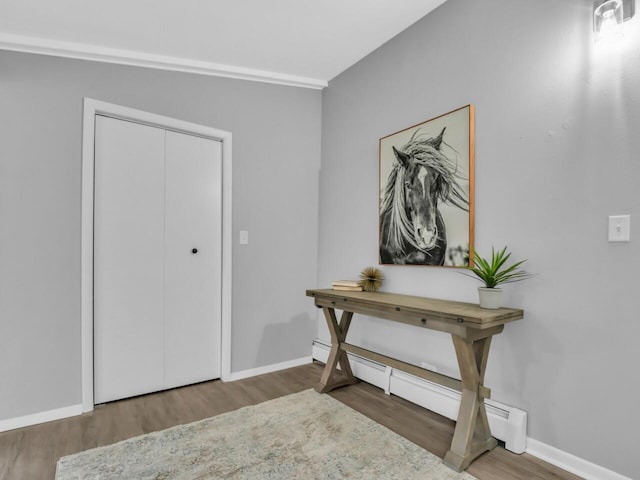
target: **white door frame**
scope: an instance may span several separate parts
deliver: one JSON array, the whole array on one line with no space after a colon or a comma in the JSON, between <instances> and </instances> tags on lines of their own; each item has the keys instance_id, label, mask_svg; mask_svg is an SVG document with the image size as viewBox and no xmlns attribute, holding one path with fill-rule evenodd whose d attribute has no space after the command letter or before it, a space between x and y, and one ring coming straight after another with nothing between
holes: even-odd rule
<instances>
[{"instance_id":1,"label":"white door frame","mask_svg":"<svg viewBox=\"0 0 640 480\"><path fill-rule=\"evenodd\" d=\"M221 344L219 349L221 357L221 380L230 380L231 346L231 331L232 243L232 197L231 193L232 177L231 171L232 161L232 134L229 132L100 101L84 97L82 160L81 262L81 310L82 374L82 404L83 412L92 411L94 407L93 308L93 252L94 198L94 166L95 116L99 114L123 120L131 121L174 131L218 140L222 142L222 243Z\"/></svg>"}]
</instances>

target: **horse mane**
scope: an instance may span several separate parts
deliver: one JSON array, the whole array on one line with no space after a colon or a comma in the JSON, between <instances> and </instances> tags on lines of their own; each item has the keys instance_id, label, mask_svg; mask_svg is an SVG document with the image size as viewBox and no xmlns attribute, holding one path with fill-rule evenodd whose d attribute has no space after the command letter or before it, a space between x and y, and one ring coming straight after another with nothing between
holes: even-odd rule
<instances>
[{"instance_id":1,"label":"horse mane","mask_svg":"<svg viewBox=\"0 0 640 480\"><path fill-rule=\"evenodd\" d=\"M453 148L444 142L438 142L436 147L433 137L428 137L418 129L413 134L410 139L400 150L414 158L416 162L437 173L439 178L436 188L436 193L438 200L455 206L465 211L469 211L469 200L467 194L458 182L468 179L458 171L458 162L448 158L441 150L441 145L445 145L455 152ZM404 189L406 169L396 160L385 187L381 209L383 220L382 226L388 236L384 244L396 252L405 254L405 246L408 242L415 249L422 250L418 245L413 234L411 221L406 212Z\"/></svg>"},{"instance_id":2,"label":"horse mane","mask_svg":"<svg viewBox=\"0 0 640 480\"><path fill-rule=\"evenodd\" d=\"M383 229L386 225L387 238L385 242L394 252L405 253L404 245L405 241L410 243L415 249L420 249L415 239L413 234L411 221L407 215L405 205L405 198L403 190L406 170L396 162L390 174L386 185L381 209L383 217L387 214L387 220L383 221Z\"/></svg>"},{"instance_id":3,"label":"horse mane","mask_svg":"<svg viewBox=\"0 0 640 480\"><path fill-rule=\"evenodd\" d=\"M468 180L467 178L458 171L458 165L457 160L451 160L446 154L442 152L442 147L435 148L433 142L433 138L429 137L417 130L415 131L409 141L400 149L405 153L413 157L417 162L422 164L428 169L437 172L440 178L440 183L438 186L438 199L443 202L448 203L468 212L469 210L469 200L467 194L458 182ZM441 145L445 145L456 154L458 153L449 145L442 141Z\"/></svg>"}]
</instances>

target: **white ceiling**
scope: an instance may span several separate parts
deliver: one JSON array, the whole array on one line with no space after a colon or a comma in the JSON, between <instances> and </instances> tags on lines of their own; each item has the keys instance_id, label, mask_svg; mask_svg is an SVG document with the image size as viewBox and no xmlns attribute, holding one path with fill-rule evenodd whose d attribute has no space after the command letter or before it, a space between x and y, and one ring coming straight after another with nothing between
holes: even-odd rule
<instances>
[{"instance_id":1,"label":"white ceiling","mask_svg":"<svg viewBox=\"0 0 640 480\"><path fill-rule=\"evenodd\" d=\"M0 0L0 49L23 51L179 70L319 88L325 86L327 82L447 0L95 0Z\"/></svg>"}]
</instances>

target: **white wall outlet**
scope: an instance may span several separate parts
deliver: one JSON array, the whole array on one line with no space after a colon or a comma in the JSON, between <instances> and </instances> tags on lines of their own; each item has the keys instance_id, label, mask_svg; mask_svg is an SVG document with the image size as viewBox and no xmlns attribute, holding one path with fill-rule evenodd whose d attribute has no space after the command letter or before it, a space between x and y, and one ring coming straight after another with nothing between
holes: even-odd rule
<instances>
[{"instance_id":1,"label":"white wall outlet","mask_svg":"<svg viewBox=\"0 0 640 480\"><path fill-rule=\"evenodd\" d=\"M240 231L239 240L240 245L248 245L249 241L249 235L248 231Z\"/></svg>"},{"instance_id":2,"label":"white wall outlet","mask_svg":"<svg viewBox=\"0 0 640 480\"><path fill-rule=\"evenodd\" d=\"M615 216L609 216L608 235L608 242L630 242L630 215L617 215Z\"/></svg>"}]
</instances>

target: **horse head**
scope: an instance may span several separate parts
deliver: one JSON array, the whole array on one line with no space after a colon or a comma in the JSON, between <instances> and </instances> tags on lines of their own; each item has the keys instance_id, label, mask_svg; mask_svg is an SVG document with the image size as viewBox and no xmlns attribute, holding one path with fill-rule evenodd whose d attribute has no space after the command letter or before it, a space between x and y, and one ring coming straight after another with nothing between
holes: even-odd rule
<instances>
[{"instance_id":1,"label":"horse head","mask_svg":"<svg viewBox=\"0 0 640 480\"><path fill-rule=\"evenodd\" d=\"M443 185L441 174L435 169L429 167L428 163L418 159L414 155L398 150L393 146L393 152L398 162L404 170L404 205L406 214L412 226L415 245L422 250L429 250L435 247L438 241L442 239L444 231L440 233L438 217L438 200L442 193ZM439 136L429 140L430 146L439 151L445 129L443 129Z\"/></svg>"}]
</instances>

